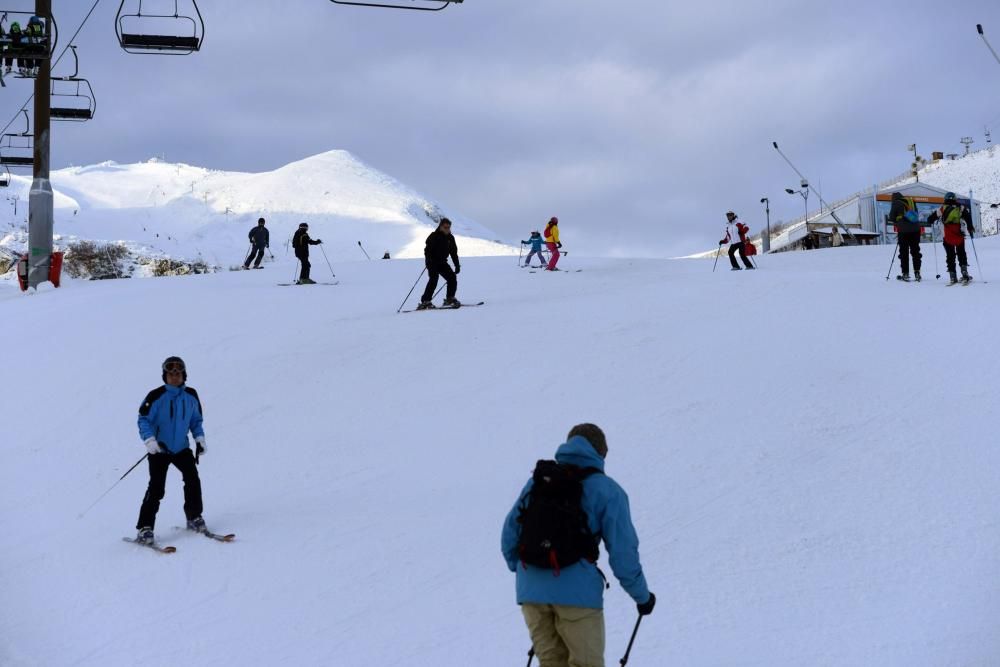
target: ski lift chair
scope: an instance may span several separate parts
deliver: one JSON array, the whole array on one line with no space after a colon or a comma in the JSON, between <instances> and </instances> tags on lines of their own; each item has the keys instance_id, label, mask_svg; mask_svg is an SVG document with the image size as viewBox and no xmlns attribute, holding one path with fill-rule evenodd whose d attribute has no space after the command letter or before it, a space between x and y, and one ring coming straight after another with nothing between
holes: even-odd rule
<instances>
[{"instance_id":1,"label":"ski lift chair","mask_svg":"<svg viewBox=\"0 0 1000 667\"><path fill-rule=\"evenodd\" d=\"M173 13L143 12L143 0L122 0L116 19L116 32L120 45L126 52L136 54L186 55L199 51L203 43L205 24L195 0L190 0L191 14L180 14L180 0L173 0L174 9ZM128 10L126 4L136 6L136 10ZM164 35L168 26L174 29ZM149 32L154 26L159 32ZM182 30L187 26L191 30Z\"/></svg>"},{"instance_id":2,"label":"ski lift chair","mask_svg":"<svg viewBox=\"0 0 1000 667\"><path fill-rule=\"evenodd\" d=\"M3 35L0 40L4 58L18 58L19 64L25 60L51 60L58 43L58 26L53 16L38 16L45 22L46 32L40 45L47 48L33 51L30 47L38 45L25 41L15 46L9 34L9 17L29 17L19 22L26 26L31 17L37 15L32 12L5 10L0 10L0 26L6 24ZM18 72L14 78L35 78L33 74L24 75Z\"/></svg>"},{"instance_id":3,"label":"ski lift chair","mask_svg":"<svg viewBox=\"0 0 1000 667\"><path fill-rule=\"evenodd\" d=\"M30 131L30 123L26 109L22 109L26 125L25 130L21 133L8 133L0 136L0 165L8 168L9 174L9 167L33 168L34 163L33 135Z\"/></svg>"},{"instance_id":4,"label":"ski lift chair","mask_svg":"<svg viewBox=\"0 0 1000 667\"><path fill-rule=\"evenodd\" d=\"M50 115L53 120L81 122L91 120L96 112L96 99L91 85L88 80L78 76L79 66L76 47L71 45L74 57L75 67L73 75L62 77L53 77L51 81L51 108Z\"/></svg>"},{"instance_id":5,"label":"ski lift chair","mask_svg":"<svg viewBox=\"0 0 1000 667\"><path fill-rule=\"evenodd\" d=\"M367 2L363 0L330 0L336 4L366 7L428 11L440 11L447 8L451 5L463 2L465 0L408 0L409 4L404 4L384 2L372 1Z\"/></svg>"}]
</instances>

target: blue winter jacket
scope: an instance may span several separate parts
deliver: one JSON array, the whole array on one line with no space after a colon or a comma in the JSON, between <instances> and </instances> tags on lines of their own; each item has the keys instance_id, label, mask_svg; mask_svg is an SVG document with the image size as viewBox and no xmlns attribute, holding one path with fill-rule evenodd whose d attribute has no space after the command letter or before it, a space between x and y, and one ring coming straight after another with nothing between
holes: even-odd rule
<instances>
[{"instance_id":1,"label":"blue winter jacket","mask_svg":"<svg viewBox=\"0 0 1000 667\"><path fill-rule=\"evenodd\" d=\"M603 608L604 580L596 565L584 560L561 569L557 577L552 570L521 563L518 556L520 526L517 521L521 504L532 487L530 479L504 522L501 544L503 555L510 570L516 573L516 591L518 604L530 603L553 604L599 609ZM603 474L592 474L584 479L582 505L588 517L591 531L603 540L612 571L622 586L637 603L646 603L650 596L639 558L637 535L631 520L627 494L614 480ZM558 448L555 458L560 463L604 470L604 461L584 437L575 436Z\"/></svg>"},{"instance_id":2,"label":"blue winter jacket","mask_svg":"<svg viewBox=\"0 0 1000 667\"><path fill-rule=\"evenodd\" d=\"M540 252L542 248L543 239L540 235L538 236L533 236L527 241L522 241L522 244L531 244L531 252Z\"/></svg>"},{"instance_id":3,"label":"blue winter jacket","mask_svg":"<svg viewBox=\"0 0 1000 667\"><path fill-rule=\"evenodd\" d=\"M143 440L153 437L171 453L176 454L189 447L188 431L196 438L204 435L202 410L198 394L194 389L182 385L178 387L165 384L149 393L139 408L138 425L140 435Z\"/></svg>"}]
</instances>

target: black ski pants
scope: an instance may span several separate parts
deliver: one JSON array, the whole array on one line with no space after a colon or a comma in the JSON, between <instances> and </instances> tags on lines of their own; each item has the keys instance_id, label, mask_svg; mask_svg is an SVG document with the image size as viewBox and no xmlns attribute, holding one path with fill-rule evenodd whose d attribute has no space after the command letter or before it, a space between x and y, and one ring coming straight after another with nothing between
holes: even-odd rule
<instances>
[{"instance_id":1,"label":"black ski pants","mask_svg":"<svg viewBox=\"0 0 1000 667\"><path fill-rule=\"evenodd\" d=\"M455 273L447 263L442 263L427 267L429 279L421 300L426 302L431 300L437 287L439 277L444 277L447 283L446 295L446 299L450 299L454 298L457 291L457 278Z\"/></svg>"},{"instance_id":2,"label":"black ski pants","mask_svg":"<svg viewBox=\"0 0 1000 667\"><path fill-rule=\"evenodd\" d=\"M958 259L958 265L964 269L968 266L968 261L964 241L958 245L951 245L946 242L943 244L946 254L947 270L951 273L956 272L956 254Z\"/></svg>"},{"instance_id":3,"label":"black ski pants","mask_svg":"<svg viewBox=\"0 0 1000 667\"><path fill-rule=\"evenodd\" d=\"M898 234L899 256L901 269L903 274L908 274L910 266L910 255L912 255L914 271L920 271L922 264L922 256L920 248L920 231L916 232L902 232Z\"/></svg>"},{"instance_id":4,"label":"black ski pants","mask_svg":"<svg viewBox=\"0 0 1000 667\"><path fill-rule=\"evenodd\" d=\"M189 447L176 454L164 453L147 456L150 477L147 490L141 506L136 528L154 527L159 505L164 495L167 473L171 463L181 472L184 484L184 512L188 520L200 517L203 511L201 485L194 455Z\"/></svg>"},{"instance_id":5,"label":"black ski pants","mask_svg":"<svg viewBox=\"0 0 1000 667\"><path fill-rule=\"evenodd\" d=\"M752 269L753 266L745 253L745 244L742 242L731 244L728 254L733 268L740 268L735 258L735 254L738 252L745 268Z\"/></svg>"},{"instance_id":6,"label":"black ski pants","mask_svg":"<svg viewBox=\"0 0 1000 667\"><path fill-rule=\"evenodd\" d=\"M305 280L310 278L311 264L307 255L297 255L298 258L301 264L300 280Z\"/></svg>"},{"instance_id":7,"label":"black ski pants","mask_svg":"<svg viewBox=\"0 0 1000 667\"><path fill-rule=\"evenodd\" d=\"M264 246L258 246L254 245L251 249L244 264L244 268L248 268L253 260L253 262L255 267L259 267L264 257L265 251Z\"/></svg>"}]
</instances>

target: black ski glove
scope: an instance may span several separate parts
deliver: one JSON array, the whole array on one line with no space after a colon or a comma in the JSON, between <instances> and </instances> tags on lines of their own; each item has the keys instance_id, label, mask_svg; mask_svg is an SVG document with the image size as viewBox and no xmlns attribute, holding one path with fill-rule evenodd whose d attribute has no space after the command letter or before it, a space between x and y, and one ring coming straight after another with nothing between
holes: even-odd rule
<instances>
[{"instance_id":1,"label":"black ski glove","mask_svg":"<svg viewBox=\"0 0 1000 667\"><path fill-rule=\"evenodd\" d=\"M655 607L656 599L654 594L651 591L649 598L647 602L642 604L637 604L638 613L642 616L650 615Z\"/></svg>"},{"instance_id":2,"label":"black ski glove","mask_svg":"<svg viewBox=\"0 0 1000 667\"><path fill-rule=\"evenodd\" d=\"M454 272L457 276L459 274L461 269L460 265L456 265L455 268Z\"/></svg>"},{"instance_id":3,"label":"black ski glove","mask_svg":"<svg viewBox=\"0 0 1000 667\"><path fill-rule=\"evenodd\" d=\"M557 248L562 248L562 243L560 242L557 243Z\"/></svg>"}]
</instances>

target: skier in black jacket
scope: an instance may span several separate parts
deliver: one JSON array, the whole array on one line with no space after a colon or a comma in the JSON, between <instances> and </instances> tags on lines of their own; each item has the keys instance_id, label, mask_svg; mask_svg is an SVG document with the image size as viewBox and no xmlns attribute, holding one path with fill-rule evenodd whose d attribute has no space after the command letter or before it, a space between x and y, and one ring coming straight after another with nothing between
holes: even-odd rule
<instances>
[{"instance_id":1,"label":"skier in black jacket","mask_svg":"<svg viewBox=\"0 0 1000 667\"><path fill-rule=\"evenodd\" d=\"M457 289L457 275L460 271L460 263L455 239L451 232L452 222L447 218L442 218L436 230L427 237L425 248L425 262L429 278L427 285L417 309L421 310L435 308L431 301L438 282L439 276L443 276L447 283L446 297L441 307L457 308L462 305L455 297ZM454 272L447 262L449 255L454 265Z\"/></svg>"},{"instance_id":2,"label":"skier in black jacket","mask_svg":"<svg viewBox=\"0 0 1000 667\"><path fill-rule=\"evenodd\" d=\"M244 264L244 269L249 269L252 260L254 264L254 268L259 268L264 256L265 248L269 248L269 232L265 226L265 220L263 217L258 220L258 225L250 230L248 237L252 247Z\"/></svg>"},{"instance_id":3,"label":"skier in black jacket","mask_svg":"<svg viewBox=\"0 0 1000 667\"><path fill-rule=\"evenodd\" d=\"M921 281L922 254L920 249L921 233L921 225L915 201L911 198L905 197L899 192L894 192L888 221L896 227L900 264L902 272L896 279L903 281L909 281L909 259L912 254L914 274L916 281Z\"/></svg>"},{"instance_id":4,"label":"skier in black jacket","mask_svg":"<svg viewBox=\"0 0 1000 667\"><path fill-rule=\"evenodd\" d=\"M309 276L311 265L309 261L309 246L322 244L322 239L313 240L308 236L308 223L301 223L293 236L292 245L296 256L299 260L301 264L301 269L300 278L296 284L302 285L315 284L315 281L311 280Z\"/></svg>"}]
</instances>

